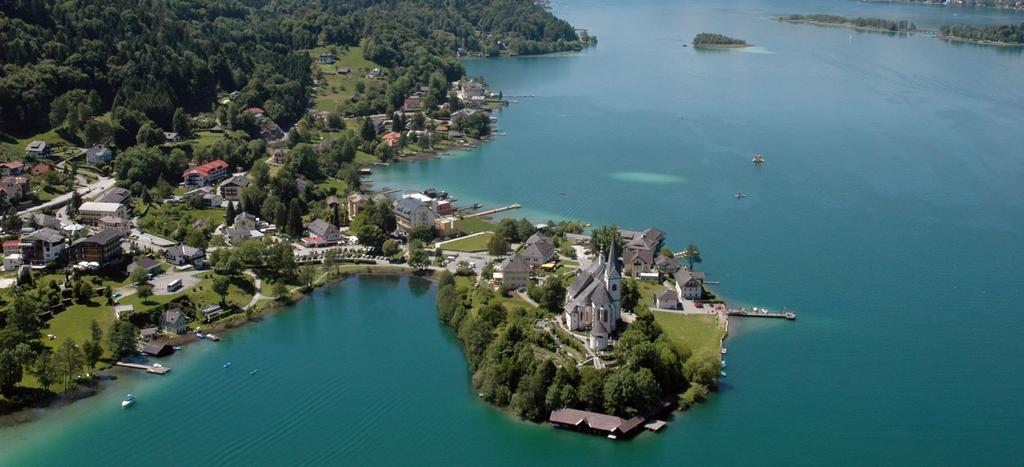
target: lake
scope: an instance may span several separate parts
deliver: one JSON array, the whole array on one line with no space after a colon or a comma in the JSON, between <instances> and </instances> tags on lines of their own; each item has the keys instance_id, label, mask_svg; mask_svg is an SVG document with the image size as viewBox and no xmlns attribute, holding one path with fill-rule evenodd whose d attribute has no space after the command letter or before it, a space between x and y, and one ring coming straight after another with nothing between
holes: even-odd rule
<instances>
[{"instance_id":1,"label":"lake","mask_svg":"<svg viewBox=\"0 0 1024 467\"><path fill-rule=\"evenodd\" d=\"M777 22L771 17L793 13L824 13L909 20L928 30L952 21L985 24L1022 21L1022 15L996 10L844 1L622 2L597 0L556 2L555 13L600 38L599 46L578 54L466 61L466 69L517 102L496 114L503 136L476 149L436 160L374 170L375 187L447 189L463 204L524 205L509 215L540 221L566 219L666 231L670 247L698 244L717 292L739 305L795 308L799 321L734 321L728 354L729 374L713 399L676 418L665 431L620 444L519 421L476 400L458 343L435 319L431 285L409 278L357 278L320 292L291 310L224 336L222 343L192 346L167 361L174 370L166 377L126 374L113 389L25 426L0 431L0 464L27 465L136 463L157 465L216 464L671 464L1005 464L1024 455L1024 406L1015 396L1024 381L1024 363L1015 357L1024 328L1017 306L1024 301L1024 183L1024 91L1024 54L1019 50L945 42L924 34L901 36ZM756 48L700 52L685 46L697 32L715 32L745 39ZM135 392L141 402L127 412L116 406L125 392ZM753 166L753 153L762 153L768 163Z\"/></svg>"}]
</instances>

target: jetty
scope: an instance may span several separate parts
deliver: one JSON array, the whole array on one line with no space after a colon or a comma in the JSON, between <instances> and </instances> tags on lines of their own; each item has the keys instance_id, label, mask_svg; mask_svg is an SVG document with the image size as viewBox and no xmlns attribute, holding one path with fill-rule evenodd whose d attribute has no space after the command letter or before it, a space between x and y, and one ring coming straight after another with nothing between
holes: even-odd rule
<instances>
[{"instance_id":1,"label":"jetty","mask_svg":"<svg viewBox=\"0 0 1024 467\"><path fill-rule=\"evenodd\" d=\"M726 314L730 316L752 317L769 318L781 318L789 320L794 320L797 318L797 314L792 311L785 310L781 312L764 312L744 309L730 309L726 310Z\"/></svg>"},{"instance_id":2,"label":"jetty","mask_svg":"<svg viewBox=\"0 0 1024 467\"><path fill-rule=\"evenodd\" d=\"M132 363L119 361L114 364L117 366L136 369L145 371L152 374L163 375L169 372L171 369L167 367L156 365L151 365Z\"/></svg>"},{"instance_id":3,"label":"jetty","mask_svg":"<svg viewBox=\"0 0 1024 467\"><path fill-rule=\"evenodd\" d=\"M505 211L510 210L521 208L521 205L517 203L513 203L513 204L480 212L467 215L464 217L477 217L490 215Z\"/></svg>"}]
</instances>

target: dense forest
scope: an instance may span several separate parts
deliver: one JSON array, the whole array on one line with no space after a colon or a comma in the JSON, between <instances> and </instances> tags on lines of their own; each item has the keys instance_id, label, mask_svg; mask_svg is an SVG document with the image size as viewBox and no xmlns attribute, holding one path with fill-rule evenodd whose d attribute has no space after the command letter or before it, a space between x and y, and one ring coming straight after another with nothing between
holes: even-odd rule
<instances>
[{"instance_id":1,"label":"dense forest","mask_svg":"<svg viewBox=\"0 0 1024 467\"><path fill-rule=\"evenodd\" d=\"M972 41L983 41L1010 44L1024 44L1024 23L1019 24L998 25L990 26L958 25L944 25L939 28L939 36Z\"/></svg>"},{"instance_id":2,"label":"dense forest","mask_svg":"<svg viewBox=\"0 0 1024 467\"><path fill-rule=\"evenodd\" d=\"M692 43L696 46L739 46L746 45L746 41L730 37L721 34L709 33L699 33L694 38Z\"/></svg>"},{"instance_id":3,"label":"dense forest","mask_svg":"<svg viewBox=\"0 0 1024 467\"><path fill-rule=\"evenodd\" d=\"M424 84L435 71L452 80L463 73L455 58L457 52L526 54L578 49L583 46L570 25L527 0L341 0L325 2L306 0L112 0L105 2L37 0L3 1L0 20L0 131L24 134L69 123L82 125L115 108L123 114L139 113L163 129L170 129L176 108L191 113L209 110L218 93L240 91L236 108L260 107L284 129L305 113L311 81L309 55L302 50L321 45L354 45L365 39L364 57L387 67L405 67Z\"/></svg>"},{"instance_id":4,"label":"dense forest","mask_svg":"<svg viewBox=\"0 0 1024 467\"><path fill-rule=\"evenodd\" d=\"M840 25L861 28L885 30L894 32L901 31L917 31L916 25L905 20L896 21L877 18L847 18L842 16L821 14L805 15L794 14L780 18L784 21L797 22L822 23Z\"/></svg>"}]
</instances>

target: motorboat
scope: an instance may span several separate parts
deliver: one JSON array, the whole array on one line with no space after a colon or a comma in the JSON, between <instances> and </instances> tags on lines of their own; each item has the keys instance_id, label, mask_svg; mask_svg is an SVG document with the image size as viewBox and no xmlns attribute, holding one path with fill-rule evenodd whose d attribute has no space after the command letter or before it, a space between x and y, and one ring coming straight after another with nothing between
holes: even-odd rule
<instances>
[{"instance_id":1,"label":"motorboat","mask_svg":"<svg viewBox=\"0 0 1024 467\"><path fill-rule=\"evenodd\" d=\"M129 393L123 401L122 399L121 406L122 408L126 408L129 407L135 403L136 399L137 398L133 395Z\"/></svg>"},{"instance_id":2,"label":"motorboat","mask_svg":"<svg viewBox=\"0 0 1024 467\"><path fill-rule=\"evenodd\" d=\"M766 161L760 153L756 153L751 161L756 164L764 163Z\"/></svg>"},{"instance_id":3,"label":"motorboat","mask_svg":"<svg viewBox=\"0 0 1024 467\"><path fill-rule=\"evenodd\" d=\"M720 374L720 376L724 378L725 376L726 378L727 374L725 371L721 371Z\"/></svg>"},{"instance_id":4,"label":"motorboat","mask_svg":"<svg viewBox=\"0 0 1024 467\"><path fill-rule=\"evenodd\" d=\"M741 192L737 192L736 194L736 198L738 199L745 198L747 195L745 193Z\"/></svg>"},{"instance_id":5,"label":"motorboat","mask_svg":"<svg viewBox=\"0 0 1024 467\"><path fill-rule=\"evenodd\" d=\"M207 334L205 338L211 341L218 342L220 341L220 337L214 334Z\"/></svg>"},{"instance_id":6,"label":"motorboat","mask_svg":"<svg viewBox=\"0 0 1024 467\"><path fill-rule=\"evenodd\" d=\"M223 368L225 368L225 369L230 367L232 363L230 362L226 362L225 364L224 362Z\"/></svg>"},{"instance_id":7,"label":"motorboat","mask_svg":"<svg viewBox=\"0 0 1024 467\"><path fill-rule=\"evenodd\" d=\"M256 369L252 369L249 373L250 377L252 375L254 375L260 370Z\"/></svg>"}]
</instances>

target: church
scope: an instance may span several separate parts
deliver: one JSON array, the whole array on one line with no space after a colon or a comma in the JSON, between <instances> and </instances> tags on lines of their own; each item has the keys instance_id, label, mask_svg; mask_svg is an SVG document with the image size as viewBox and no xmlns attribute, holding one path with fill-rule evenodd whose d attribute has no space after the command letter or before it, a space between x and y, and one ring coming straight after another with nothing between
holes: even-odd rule
<instances>
[{"instance_id":1,"label":"church","mask_svg":"<svg viewBox=\"0 0 1024 467\"><path fill-rule=\"evenodd\" d=\"M575 280L567 291L564 309L566 326L573 331L589 331L588 345L591 349L602 350L607 348L609 336L615 332L620 317L621 305L621 284L622 278L621 267L615 252L615 246L613 241L606 258L602 253L590 267L577 271Z\"/></svg>"}]
</instances>

